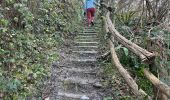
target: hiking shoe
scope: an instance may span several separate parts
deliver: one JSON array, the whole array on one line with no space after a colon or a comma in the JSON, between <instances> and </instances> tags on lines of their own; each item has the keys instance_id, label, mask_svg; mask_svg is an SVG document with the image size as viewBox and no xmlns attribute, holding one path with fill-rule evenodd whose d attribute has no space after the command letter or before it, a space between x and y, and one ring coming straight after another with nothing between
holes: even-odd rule
<instances>
[{"instance_id":1,"label":"hiking shoe","mask_svg":"<svg viewBox=\"0 0 170 100\"><path fill-rule=\"evenodd\" d=\"M94 26L94 22L91 22L91 25Z\"/></svg>"}]
</instances>

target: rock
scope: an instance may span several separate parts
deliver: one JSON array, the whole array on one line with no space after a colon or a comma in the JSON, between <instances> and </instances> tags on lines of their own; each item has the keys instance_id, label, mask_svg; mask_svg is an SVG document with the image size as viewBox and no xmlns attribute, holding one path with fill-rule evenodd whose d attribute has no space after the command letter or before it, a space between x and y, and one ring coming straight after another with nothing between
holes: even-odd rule
<instances>
[{"instance_id":1,"label":"rock","mask_svg":"<svg viewBox=\"0 0 170 100\"><path fill-rule=\"evenodd\" d=\"M85 95L81 97L81 100L87 100L91 99L87 96Z\"/></svg>"},{"instance_id":2,"label":"rock","mask_svg":"<svg viewBox=\"0 0 170 100\"><path fill-rule=\"evenodd\" d=\"M48 97L43 100L50 100L50 98Z\"/></svg>"},{"instance_id":3,"label":"rock","mask_svg":"<svg viewBox=\"0 0 170 100\"><path fill-rule=\"evenodd\" d=\"M97 82L92 85L97 88L102 88L104 86L99 82Z\"/></svg>"}]
</instances>

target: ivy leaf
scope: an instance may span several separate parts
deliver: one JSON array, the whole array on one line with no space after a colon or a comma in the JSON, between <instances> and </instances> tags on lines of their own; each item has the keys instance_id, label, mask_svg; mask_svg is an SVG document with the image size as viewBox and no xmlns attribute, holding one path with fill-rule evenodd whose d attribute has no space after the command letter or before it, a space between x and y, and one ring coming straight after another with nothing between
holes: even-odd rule
<instances>
[{"instance_id":1,"label":"ivy leaf","mask_svg":"<svg viewBox=\"0 0 170 100\"><path fill-rule=\"evenodd\" d=\"M127 57L129 54L129 50L127 48L123 47L124 52Z\"/></svg>"}]
</instances>

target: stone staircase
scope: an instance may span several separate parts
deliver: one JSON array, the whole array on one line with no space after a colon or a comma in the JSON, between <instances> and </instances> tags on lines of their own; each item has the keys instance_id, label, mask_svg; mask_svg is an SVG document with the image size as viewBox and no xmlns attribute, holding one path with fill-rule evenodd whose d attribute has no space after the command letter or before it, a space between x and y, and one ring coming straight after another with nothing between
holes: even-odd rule
<instances>
[{"instance_id":1,"label":"stone staircase","mask_svg":"<svg viewBox=\"0 0 170 100\"><path fill-rule=\"evenodd\" d=\"M70 49L72 50L69 58L67 58L67 66L60 66L56 65L57 69L55 76L56 78L54 84L54 88L53 95L52 95L47 99L52 100L103 100L103 93L101 92L102 86L100 82L100 71L98 63L97 65L97 61L96 57L98 54L98 35L93 28L87 27L83 32L78 34L75 38L73 47Z\"/></svg>"}]
</instances>

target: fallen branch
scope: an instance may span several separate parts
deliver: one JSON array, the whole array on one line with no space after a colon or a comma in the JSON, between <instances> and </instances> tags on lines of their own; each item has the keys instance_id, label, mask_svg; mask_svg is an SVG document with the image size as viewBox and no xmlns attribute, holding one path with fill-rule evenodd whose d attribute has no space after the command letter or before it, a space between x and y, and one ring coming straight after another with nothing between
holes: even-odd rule
<instances>
[{"instance_id":1,"label":"fallen branch","mask_svg":"<svg viewBox=\"0 0 170 100\"><path fill-rule=\"evenodd\" d=\"M170 87L161 81L151 73L146 69L144 69L144 74L152 83L156 88L157 86L157 90L158 89L162 92L167 96L168 96L169 99L170 97Z\"/></svg>"},{"instance_id":2,"label":"fallen branch","mask_svg":"<svg viewBox=\"0 0 170 100\"><path fill-rule=\"evenodd\" d=\"M152 53L151 53L135 44L128 40L124 37L116 30L109 17L109 13L107 14L106 25L107 25L106 27L107 29L106 30L108 33L108 28L109 30L110 32L111 30L112 35L110 40L109 42L111 50L112 58L115 65L118 69L118 70L123 77L131 88L134 94L137 95L143 95L142 93L138 91L138 86L133 80L126 70L123 67L120 63L116 54L115 49L114 51L114 46L112 42L113 40L114 42L114 38L130 50L140 57L142 61L143 59L144 61L148 60L152 60L150 59L155 57L156 56ZM167 96L168 96L169 99L170 97L170 87L164 83L162 82L156 77L151 73L148 70L144 69L144 73L147 78L151 81L154 86Z\"/></svg>"},{"instance_id":3,"label":"fallen branch","mask_svg":"<svg viewBox=\"0 0 170 100\"><path fill-rule=\"evenodd\" d=\"M112 23L112 22L109 16L110 15L109 12L106 16L106 21L108 25L108 27L110 31L116 40L119 42L131 51L140 57L140 58L143 62L147 62L152 61L153 58L154 60L155 54L152 53L147 51L147 50L140 47L134 43L132 43L132 42L128 40L124 37L117 31Z\"/></svg>"},{"instance_id":4,"label":"fallen branch","mask_svg":"<svg viewBox=\"0 0 170 100\"><path fill-rule=\"evenodd\" d=\"M143 90L138 88L138 86L131 76L129 74L123 67L119 61L119 60L116 54L114 46L111 40L109 41L111 53L112 57L112 59L115 65L122 76L126 81L132 91L135 95L141 99L147 96L147 95Z\"/></svg>"},{"instance_id":5,"label":"fallen branch","mask_svg":"<svg viewBox=\"0 0 170 100\"><path fill-rule=\"evenodd\" d=\"M120 62L115 51L115 49L114 45L112 41L113 41L114 38L112 36L113 39L111 39L107 42L109 42L112 58L112 59L115 65L122 76L126 81L128 85L134 94L138 97L142 99L147 96L148 96L148 99L151 100L151 99L143 90L138 88L138 86L131 76L129 74L123 67ZM108 25L105 19L104 18L105 22L105 29L107 33L109 32L108 27Z\"/></svg>"}]
</instances>

